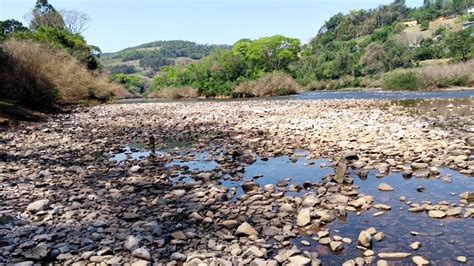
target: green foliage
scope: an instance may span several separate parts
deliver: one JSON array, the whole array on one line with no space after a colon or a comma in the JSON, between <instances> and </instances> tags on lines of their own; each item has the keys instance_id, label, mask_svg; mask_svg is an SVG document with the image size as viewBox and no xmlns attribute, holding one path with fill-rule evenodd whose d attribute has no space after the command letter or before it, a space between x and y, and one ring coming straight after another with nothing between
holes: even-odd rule
<instances>
[{"instance_id":1,"label":"green foliage","mask_svg":"<svg viewBox=\"0 0 474 266\"><path fill-rule=\"evenodd\" d=\"M136 93L144 93L147 86L147 80L141 77L137 76L122 74L115 74L111 75L110 80L125 87L128 91Z\"/></svg>"},{"instance_id":2,"label":"green foliage","mask_svg":"<svg viewBox=\"0 0 474 266\"><path fill-rule=\"evenodd\" d=\"M25 28L21 22L11 19L10 20L0 21L0 41L4 40L11 36L13 33L22 31L26 31L29 29Z\"/></svg>"},{"instance_id":3,"label":"green foliage","mask_svg":"<svg viewBox=\"0 0 474 266\"><path fill-rule=\"evenodd\" d=\"M421 31L425 31L429 29L429 21L427 20L423 20L420 24L420 29Z\"/></svg>"},{"instance_id":4,"label":"green foliage","mask_svg":"<svg viewBox=\"0 0 474 266\"><path fill-rule=\"evenodd\" d=\"M109 67L108 63L110 59L115 59L123 62L127 62L135 60L139 60L140 68L153 70L155 72L159 71L161 67L166 66L174 65L177 58L188 58L192 60L198 60L210 54L212 51L220 49L229 49L230 47L223 45L202 45L187 41L181 41L161 41L153 42L134 47L131 47L123 50L116 53L104 54L103 59L104 64Z\"/></svg>"},{"instance_id":5,"label":"green foliage","mask_svg":"<svg viewBox=\"0 0 474 266\"><path fill-rule=\"evenodd\" d=\"M53 47L67 50L69 54L73 55L75 57L80 61L85 64L88 68L92 70L97 68L99 64L97 58L97 54L100 54L100 49L94 46L88 45L82 36L78 34L72 34L62 29L50 27L43 27L33 31L23 31L15 32L12 36L17 39L24 40L31 40L36 42L47 43Z\"/></svg>"},{"instance_id":6,"label":"green foliage","mask_svg":"<svg viewBox=\"0 0 474 266\"><path fill-rule=\"evenodd\" d=\"M474 52L474 25L464 30L460 31L451 33L446 40L446 45L449 50L449 54L453 59L465 61L472 57Z\"/></svg>"},{"instance_id":7,"label":"green foliage","mask_svg":"<svg viewBox=\"0 0 474 266\"><path fill-rule=\"evenodd\" d=\"M113 74L133 74L137 72L137 70L134 66L123 64L119 64L121 65L116 65L108 67L108 70Z\"/></svg>"},{"instance_id":8,"label":"green foliage","mask_svg":"<svg viewBox=\"0 0 474 266\"><path fill-rule=\"evenodd\" d=\"M300 48L299 40L278 35L276 36L262 38L254 41L246 39L238 41L233 47L231 51L223 50L216 50L200 61L186 66L182 65L161 67L160 73L155 79L151 91L156 92L165 87L192 87L196 89L200 95L207 97L222 96L229 96L233 95L235 86L244 80L261 78L265 73L276 71L285 71L289 69L290 64L297 61Z\"/></svg>"},{"instance_id":9,"label":"green foliage","mask_svg":"<svg viewBox=\"0 0 474 266\"><path fill-rule=\"evenodd\" d=\"M422 82L418 74L413 71L398 71L396 72L390 73L386 75L382 82L382 87L387 90L408 90L412 91L419 90L422 86Z\"/></svg>"}]
</instances>

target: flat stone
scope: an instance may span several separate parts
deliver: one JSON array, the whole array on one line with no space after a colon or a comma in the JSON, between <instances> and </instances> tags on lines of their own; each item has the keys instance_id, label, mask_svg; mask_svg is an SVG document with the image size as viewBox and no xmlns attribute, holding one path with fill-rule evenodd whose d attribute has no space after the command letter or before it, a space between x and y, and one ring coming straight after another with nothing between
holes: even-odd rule
<instances>
[{"instance_id":1,"label":"flat stone","mask_svg":"<svg viewBox=\"0 0 474 266\"><path fill-rule=\"evenodd\" d=\"M149 261L151 257L151 256L148 250L144 248L137 248L139 249L135 249L132 253L132 256L136 258L145 260Z\"/></svg>"},{"instance_id":2,"label":"flat stone","mask_svg":"<svg viewBox=\"0 0 474 266\"><path fill-rule=\"evenodd\" d=\"M397 252L393 252L395 253L378 253L378 256L383 259L400 259L405 258L411 256L411 253Z\"/></svg>"},{"instance_id":3,"label":"flat stone","mask_svg":"<svg viewBox=\"0 0 474 266\"><path fill-rule=\"evenodd\" d=\"M456 259L456 261L464 263L467 262L467 258L464 256L457 256Z\"/></svg>"},{"instance_id":4,"label":"flat stone","mask_svg":"<svg viewBox=\"0 0 474 266\"><path fill-rule=\"evenodd\" d=\"M280 263L282 263L286 261L292 256L295 254L299 253L300 252L294 249L289 249L287 250L283 250L278 252L278 255L277 255L273 258L278 261Z\"/></svg>"},{"instance_id":5,"label":"flat stone","mask_svg":"<svg viewBox=\"0 0 474 266\"><path fill-rule=\"evenodd\" d=\"M442 211L436 210L432 210L428 212L429 217L434 218L440 219L446 217L446 213Z\"/></svg>"},{"instance_id":6,"label":"flat stone","mask_svg":"<svg viewBox=\"0 0 474 266\"><path fill-rule=\"evenodd\" d=\"M419 266L424 265L428 265L429 263L429 261L428 261L422 257L420 256L413 256L412 259L413 263L414 263Z\"/></svg>"},{"instance_id":7,"label":"flat stone","mask_svg":"<svg viewBox=\"0 0 474 266\"><path fill-rule=\"evenodd\" d=\"M310 209L308 208L301 208L297 215L297 225L300 226L305 226L311 222L310 211Z\"/></svg>"},{"instance_id":8,"label":"flat stone","mask_svg":"<svg viewBox=\"0 0 474 266\"><path fill-rule=\"evenodd\" d=\"M381 183L378 187L379 190L384 191L392 191L394 190L393 187L385 183Z\"/></svg>"},{"instance_id":9,"label":"flat stone","mask_svg":"<svg viewBox=\"0 0 474 266\"><path fill-rule=\"evenodd\" d=\"M298 255L289 258L289 263L286 265L297 266L303 266L310 265L311 261L312 260L308 258L300 255Z\"/></svg>"},{"instance_id":10,"label":"flat stone","mask_svg":"<svg viewBox=\"0 0 474 266\"><path fill-rule=\"evenodd\" d=\"M421 244L421 243L417 241L418 242L415 242L411 244L410 243L410 247L414 250L418 250L420 248Z\"/></svg>"},{"instance_id":11,"label":"flat stone","mask_svg":"<svg viewBox=\"0 0 474 266\"><path fill-rule=\"evenodd\" d=\"M38 200L34 202L29 204L27 207L27 211L31 212L32 213L37 213L37 212L46 210L49 206L50 202L48 199L41 199L43 200Z\"/></svg>"},{"instance_id":12,"label":"flat stone","mask_svg":"<svg viewBox=\"0 0 474 266\"><path fill-rule=\"evenodd\" d=\"M460 207L454 207L456 208L451 208L446 211L446 214L449 216L458 216L462 214L462 208Z\"/></svg>"}]
</instances>

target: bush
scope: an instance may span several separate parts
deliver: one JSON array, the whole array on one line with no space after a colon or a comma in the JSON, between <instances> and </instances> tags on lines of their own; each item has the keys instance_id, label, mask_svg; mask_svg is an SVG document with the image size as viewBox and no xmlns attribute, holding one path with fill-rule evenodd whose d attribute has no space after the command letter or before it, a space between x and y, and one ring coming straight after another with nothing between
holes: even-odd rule
<instances>
[{"instance_id":1,"label":"bush","mask_svg":"<svg viewBox=\"0 0 474 266\"><path fill-rule=\"evenodd\" d=\"M418 90L422 87L422 83L417 73L411 70L409 71L396 71L386 74L382 82L383 89L390 90L409 90L411 91Z\"/></svg>"},{"instance_id":2,"label":"bush","mask_svg":"<svg viewBox=\"0 0 474 266\"><path fill-rule=\"evenodd\" d=\"M162 88L157 92L152 92L148 94L148 98L163 98L171 99L192 98L197 98L198 94L197 90L191 87L164 87L166 88Z\"/></svg>"},{"instance_id":3,"label":"bush","mask_svg":"<svg viewBox=\"0 0 474 266\"><path fill-rule=\"evenodd\" d=\"M257 80L251 81L246 81L242 82L235 87L234 92L237 96L256 96L254 97L269 96L283 95L294 94L300 92L301 88L296 82L290 75L283 72L274 72L263 75L263 76Z\"/></svg>"},{"instance_id":4,"label":"bush","mask_svg":"<svg viewBox=\"0 0 474 266\"><path fill-rule=\"evenodd\" d=\"M448 87L453 86L474 86L474 71L472 71L474 68L474 59L468 61L454 64L444 65L432 65L423 67L417 70L418 73L423 81L423 85L425 89L432 89Z\"/></svg>"},{"instance_id":5,"label":"bush","mask_svg":"<svg viewBox=\"0 0 474 266\"><path fill-rule=\"evenodd\" d=\"M113 97L125 97L127 93L124 89L117 85L110 83L105 75L95 72L90 71L76 59L69 54L43 43L37 43L30 41L9 40L3 44L5 59L0 70L0 87L3 92L1 98L15 101L23 105L31 108L44 110L50 108L56 103L64 104L77 103L83 100L96 100L105 101Z\"/></svg>"}]
</instances>

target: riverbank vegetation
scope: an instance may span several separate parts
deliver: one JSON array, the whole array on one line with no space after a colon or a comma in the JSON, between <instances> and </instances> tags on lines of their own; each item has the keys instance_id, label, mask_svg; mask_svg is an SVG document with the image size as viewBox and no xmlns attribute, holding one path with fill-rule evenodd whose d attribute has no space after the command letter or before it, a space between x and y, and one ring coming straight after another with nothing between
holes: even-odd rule
<instances>
[{"instance_id":1,"label":"riverbank vegetation","mask_svg":"<svg viewBox=\"0 0 474 266\"><path fill-rule=\"evenodd\" d=\"M283 72L289 75L285 80L292 79L307 90L336 89L351 87L382 87L386 89L403 89L410 90L443 88L449 86L473 86L472 78L467 71L460 73L458 65L469 60L474 54L473 26L463 29L462 23L473 18L464 15L470 1L425 1L424 6L417 8L408 8L403 1L398 0L388 5L383 5L371 10L355 10L346 15L339 13L329 19L308 44L301 46L298 40L280 35L253 40L243 39L234 44L231 50L218 50L199 61L186 65L162 67L149 90L156 95L162 88L193 87L201 97L227 96L261 96L261 93L250 93L261 78L276 71ZM449 65L422 67L424 61L444 61L449 60ZM263 90L273 96L278 87ZM440 68L446 74L438 75ZM287 90L288 94L299 90ZM425 81L425 77L430 77L430 81Z\"/></svg>"},{"instance_id":2,"label":"riverbank vegetation","mask_svg":"<svg viewBox=\"0 0 474 266\"><path fill-rule=\"evenodd\" d=\"M58 104L69 104L92 100L105 101L117 97L124 97L128 94L122 87L111 82L107 76L100 68L98 59L100 48L87 44L85 40L78 32L85 26L81 23L86 21L83 16L76 16L77 20L73 22L71 13L64 12L71 15L66 19L46 1L38 1L32 12L29 28L14 20L2 21L0 25L0 79L1 99L31 108L45 111L50 110Z\"/></svg>"},{"instance_id":3,"label":"riverbank vegetation","mask_svg":"<svg viewBox=\"0 0 474 266\"><path fill-rule=\"evenodd\" d=\"M75 103L90 99L105 101L114 97L137 96L180 98L197 97L254 97L297 93L303 90L330 90L348 88L381 87L388 90L410 90L433 89L455 86L474 86L471 59L474 54L474 28L465 22L474 21L474 17L465 14L472 1L468 0L426 1L422 7L410 8L401 0L369 10L354 10L346 14L339 13L328 19L311 41L302 45L298 39L280 35L259 38L255 40L241 39L231 46L223 45L202 45L185 41L159 41L125 49L116 53L107 54L101 59L102 52L98 47L88 44L81 34L90 19L78 11L56 11L48 1L38 1L30 16L29 28L17 21L9 20L0 22L1 63L0 72L3 93L0 97L32 108L47 109L58 103L62 104Z\"/></svg>"}]
</instances>

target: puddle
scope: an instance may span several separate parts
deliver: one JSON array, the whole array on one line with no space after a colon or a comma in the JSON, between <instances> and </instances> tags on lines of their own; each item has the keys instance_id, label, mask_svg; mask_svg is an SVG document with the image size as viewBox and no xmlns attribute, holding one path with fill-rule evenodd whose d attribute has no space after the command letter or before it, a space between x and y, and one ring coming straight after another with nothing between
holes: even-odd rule
<instances>
[{"instance_id":1,"label":"puddle","mask_svg":"<svg viewBox=\"0 0 474 266\"><path fill-rule=\"evenodd\" d=\"M112 154L111 160L115 161L118 164L122 163L128 160L141 160L146 158L152 155L152 152L146 149L145 149L144 145L135 145L131 144L133 145L128 146L116 153Z\"/></svg>"},{"instance_id":2,"label":"puddle","mask_svg":"<svg viewBox=\"0 0 474 266\"><path fill-rule=\"evenodd\" d=\"M305 182L315 183L321 181L323 177L334 173L333 168L327 166L331 165L331 161L326 159L314 160L310 160L305 157L300 157L294 160L288 156L281 156L262 160L261 158L257 159L253 164L246 166L243 179L238 181L221 180L220 183L227 188L235 187L237 197L244 193L241 184L250 180L259 185L261 189L268 184L274 185L276 190L278 190L278 182L288 178L288 184L285 188L285 195L301 195L307 192L303 187ZM299 191L288 191L288 186L297 185L302 189ZM321 167L325 165L327 167Z\"/></svg>"},{"instance_id":3,"label":"puddle","mask_svg":"<svg viewBox=\"0 0 474 266\"><path fill-rule=\"evenodd\" d=\"M414 177L410 179L404 179L400 173L392 173L382 178L376 178L376 171L371 171L367 179L363 180L353 175L355 184L360 186L359 192L373 196L376 204L388 204L392 209L379 217L373 217L374 213L380 211L374 208L358 216L354 212L349 212L344 220L336 220L324 227L330 230L330 236L338 236L352 238L352 244L346 245L343 252L337 253L332 252L328 246L323 246L306 236L293 239L292 243L297 245L304 250L316 250L320 255L321 261L341 264L347 260L362 256L362 252L356 249L358 236L361 231L373 226L386 235L382 242L374 241L372 249L376 252L408 252L414 255L419 255L432 262L436 261L440 265L453 265L455 256L466 256L470 260L474 259L474 219L455 217L440 219L429 218L427 212L415 213L408 212L409 205L399 200L400 196L405 196L407 200L420 204L424 201L430 201L433 205L445 200L450 204L459 204L459 193L474 189L474 178L467 177L447 168L441 168L441 176L451 175L452 183L447 183L440 179L423 179ZM381 182L389 184L395 189L391 192L380 192L377 187ZM411 250L409 245L417 240L423 245L416 251ZM311 244L310 248L300 244L300 240L308 240ZM403 260L398 260L397 263L411 264L411 257ZM422 234L416 236L410 235L413 230ZM424 186L424 191L419 193L416 189Z\"/></svg>"},{"instance_id":4,"label":"puddle","mask_svg":"<svg viewBox=\"0 0 474 266\"><path fill-rule=\"evenodd\" d=\"M184 148L191 147L191 142L184 141L172 139L166 139L162 148L156 146L157 150L153 152L148 146L142 143L133 143L127 146L115 153L109 154L111 156L111 160L115 161L118 165L128 160L142 160L149 157L153 155L158 156L164 156L168 152L172 150L179 150Z\"/></svg>"}]
</instances>

